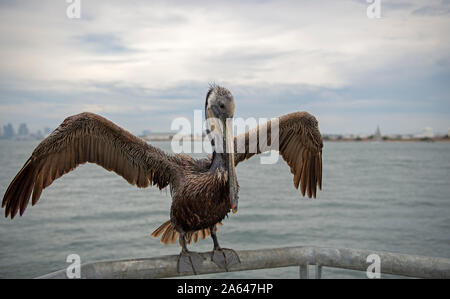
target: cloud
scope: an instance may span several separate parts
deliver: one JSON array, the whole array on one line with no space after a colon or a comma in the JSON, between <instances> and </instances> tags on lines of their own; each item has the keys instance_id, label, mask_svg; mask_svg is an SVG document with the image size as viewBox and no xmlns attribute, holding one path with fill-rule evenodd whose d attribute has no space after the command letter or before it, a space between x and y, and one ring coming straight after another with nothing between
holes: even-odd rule
<instances>
[{"instance_id":1,"label":"cloud","mask_svg":"<svg viewBox=\"0 0 450 299\"><path fill-rule=\"evenodd\" d=\"M80 42L86 45L88 49L93 50L99 53L118 53L116 54L132 52L133 50L127 47L124 42L120 40L120 38L114 35L110 34L88 34L84 35L75 37L76 41Z\"/></svg>"},{"instance_id":2,"label":"cloud","mask_svg":"<svg viewBox=\"0 0 450 299\"><path fill-rule=\"evenodd\" d=\"M450 14L450 1L446 0L443 0L438 3L431 3L431 5L427 5L423 6L412 11L413 16L414 15L421 16L445 16Z\"/></svg>"},{"instance_id":3,"label":"cloud","mask_svg":"<svg viewBox=\"0 0 450 299\"><path fill-rule=\"evenodd\" d=\"M324 119L324 130L347 130L349 114L360 121L394 115L427 114L423 119L419 116L415 119L426 121L434 112L439 120L443 115L450 119L448 69L450 58L450 38L446 32L450 22L447 13L448 1L430 1L425 7L421 1L382 1L382 19L372 20L366 17L367 1L204 1L164 1L82 1L82 19L67 19L65 1L2 1L0 15L0 56L0 123L17 122L26 118L30 128L56 124L68 115L90 109L121 123L136 132L146 129L166 131L170 128L170 116L177 115L191 117L193 109L202 109L208 83L214 81L230 88L235 95L238 115L270 117L300 109L307 109ZM357 127L372 131L372 124L350 125L349 130ZM440 120L435 130L446 131L449 125Z\"/></svg>"}]
</instances>

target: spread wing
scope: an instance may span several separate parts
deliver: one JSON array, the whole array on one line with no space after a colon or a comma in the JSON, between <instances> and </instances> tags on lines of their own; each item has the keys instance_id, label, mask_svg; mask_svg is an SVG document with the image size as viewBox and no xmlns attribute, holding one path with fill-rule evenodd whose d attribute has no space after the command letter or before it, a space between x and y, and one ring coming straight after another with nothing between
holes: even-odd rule
<instances>
[{"instance_id":1,"label":"spread wing","mask_svg":"<svg viewBox=\"0 0 450 299\"><path fill-rule=\"evenodd\" d=\"M113 171L121 176L131 184L143 188L151 184L156 185L161 189L170 184L175 177L177 164L175 158L148 144L143 140L124 130L108 120L98 115L91 113L83 113L67 118L56 130L39 144L9 186L3 198L2 205L5 209L5 217L11 216L11 220L20 210L20 216L24 213L32 193L32 206L39 200L42 190L50 185L54 180L75 169L78 165L88 162L96 163L109 171Z\"/></svg>"},{"instance_id":2,"label":"spread wing","mask_svg":"<svg viewBox=\"0 0 450 299\"><path fill-rule=\"evenodd\" d=\"M295 188L299 187L303 196L308 195L308 197L316 196L317 185L321 190L322 182L322 150L323 144L321 135L318 128L318 122L313 116L306 112L296 112L285 115L261 125L235 137L235 165L257 154L271 150L277 150L290 167L291 172L294 176L293 180ZM278 137L278 147L276 142L271 143L271 140L277 140ZM278 133L275 127L278 125Z\"/></svg>"}]
</instances>

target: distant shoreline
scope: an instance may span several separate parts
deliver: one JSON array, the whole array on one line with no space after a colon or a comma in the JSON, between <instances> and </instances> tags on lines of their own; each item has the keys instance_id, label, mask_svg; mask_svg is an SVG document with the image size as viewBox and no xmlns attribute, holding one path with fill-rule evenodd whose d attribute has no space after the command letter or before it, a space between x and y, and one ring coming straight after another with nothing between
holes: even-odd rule
<instances>
[{"instance_id":1,"label":"distant shoreline","mask_svg":"<svg viewBox=\"0 0 450 299\"><path fill-rule=\"evenodd\" d=\"M407 139L401 138L393 138L385 137L381 140L375 140L368 138L329 138L326 136L324 136L323 139L324 142L372 142L376 143L378 142L382 143L387 142L444 142L450 142L450 138L446 137L424 138L411 138ZM171 142L173 138L153 138L138 136L148 142ZM40 141L44 139L33 138L27 139L8 139L4 138L0 140L1 141ZM201 142L202 140L195 138L191 138L190 142Z\"/></svg>"},{"instance_id":2,"label":"distant shoreline","mask_svg":"<svg viewBox=\"0 0 450 299\"><path fill-rule=\"evenodd\" d=\"M396 138L383 138L382 140L364 139L360 139L356 138L352 139L348 138L334 139L324 138L323 140L327 142L381 142L379 143L388 142L450 142L450 138L441 137L437 137L435 138L412 138L408 139Z\"/></svg>"},{"instance_id":3,"label":"distant shoreline","mask_svg":"<svg viewBox=\"0 0 450 299\"><path fill-rule=\"evenodd\" d=\"M366 138L356 137L352 138L339 136L339 137L327 135L323 135L323 140L328 142L450 142L450 138L447 136L438 136L430 138L429 137L419 138L420 137L401 138L385 136L376 141L374 138ZM172 141L173 136L169 135L163 136L141 136L139 137L149 142L156 141ZM193 137L188 136L184 137L188 140L190 139L191 142L202 141L202 139L198 137Z\"/></svg>"}]
</instances>

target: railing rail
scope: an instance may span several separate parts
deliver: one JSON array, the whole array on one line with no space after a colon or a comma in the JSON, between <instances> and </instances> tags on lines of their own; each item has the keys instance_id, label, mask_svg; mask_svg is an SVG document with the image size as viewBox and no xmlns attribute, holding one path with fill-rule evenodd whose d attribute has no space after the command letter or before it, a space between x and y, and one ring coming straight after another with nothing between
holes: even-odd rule
<instances>
[{"instance_id":1,"label":"railing rail","mask_svg":"<svg viewBox=\"0 0 450 299\"><path fill-rule=\"evenodd\" d=\"M316 265L316 278L321 278L322 267L327 267L365 271L371 263L366 261L369 255L375 254L380 257L380 272L384 274L391 274L403 276L422 278L450 278L450 259L446 258L420 256L387 252L345 248L341 249L305 246L293 247L237 251L242 263L233 265L229 270L230 272L295 266L299 266L301 278L308 278L308 265ZM94 262L80 265L81 278L93 279L98 278L111 278L115 279L122 278L128 279L133 278L163 278L193 275L192 273L177 273L177 266L178 254L159 257L136 259ZM199 274L206 274L226 272L211 261L210 252L200 253L204 258ZM62 279L67 278L65 269L39 277L43 279Z\"/></svg>"}]
</instances>

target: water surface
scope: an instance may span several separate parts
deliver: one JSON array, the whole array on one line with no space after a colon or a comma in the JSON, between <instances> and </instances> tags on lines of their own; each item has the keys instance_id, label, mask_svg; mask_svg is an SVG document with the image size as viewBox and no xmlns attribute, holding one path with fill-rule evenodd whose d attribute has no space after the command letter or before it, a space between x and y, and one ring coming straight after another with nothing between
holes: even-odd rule
<instances>
[{"instance_id":1,"label":"water surface","mask_svg":"<svg viewBox=\"0 0 450 299\"><path fill-rule=\"evenodd\" d=\"M231 215L217 231L221 246L242 250L306 245L332 247L346 247L443 257L450 257L450 143L338 143L328 142L324 144L323 161L323 189L316 200L301 199L300 192L294 188L289 168L281 158L276 165L261 165L256 157L239 165L236 170L241 188L238 214ZM101 260L150 257L180 253L179 245L165 246L149 236L153 230L169 218L171 199L169 192L155 188L139 189L126 183L122 178L95 165L86 164L57 180L45 190L36 206L29 206L23 217L17 217L13 220L0 218L0 278L30 278L67 268L66 257L73 253L80 255L83 263ZM2 196L13 177L20 169L38 142L12 141L1 140L0 145L0 192ZM207 275L201 277L226 278L298 278L298 267ZM325 268L322 273L325 278L364 278L366 273ZM212 241L208 238L190 248L199 251L212 250ZM153 142L157 146L170 152L170 142Z\"/></svg>"}]
</instances>

